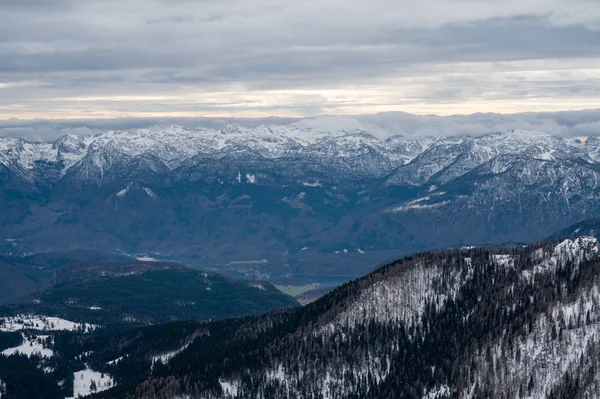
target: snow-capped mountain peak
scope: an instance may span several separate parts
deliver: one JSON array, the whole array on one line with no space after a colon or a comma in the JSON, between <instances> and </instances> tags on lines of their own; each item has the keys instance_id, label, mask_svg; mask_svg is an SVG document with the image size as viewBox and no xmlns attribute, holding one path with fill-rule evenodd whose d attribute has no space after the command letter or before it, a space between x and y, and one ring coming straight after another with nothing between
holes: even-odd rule
<instances>
[{"instance_id":1,"label":"snow-capped mountain peak","mask_svg":"<svg viewBox=\"0 0 600 399\"><path fill-rule=\"evenodd\" d=\"M420 185L429 182L448 182L500 156L521 155L534 160L550 161L577 157L593 161L599 158L600 151L592 138L585 143L575 140L558 137L543 132L514 130L494 133L476 137L458 136L436 139L430 137L398 136L348 117L321 117L306 119L286 125L262 125L251 128L230 124L221 129L201 128L191 129L174 125L117 131L113 130L91 136L64 136L52 143L31 143L18 139L0 139L0 162L30 181L48 175L48 179L60 179L72 168L86 159L103 170L110 168L112 162L127 162L139 156L153 156L172 170L195 158L251 153L265 159L297 158L312 159L328 168L347 170L347 160L361 160L353 166L359 174L360 165L370 165L363 170L372 178L380 178L398 169L388 181L392 184ZM55 166L59 172L55 174L39 173L35 177L27 175L41 164Z\"/></svg>"},{"instance_id":2,"label":"snow-capped mountain peak","mask_svg":"<svg viewBox=\"0 0 600 399\"><path fill-rule=\"evenodd\" d=\"M412 159L425 149L433 140L423 138L389 137L383 138L366 131L356 120L332 117L304 121L287 125L263 125L251 128L230 124L219 130L204 128L190 129L179 126L156 126L148 128L119 131L112 130L91 136L64 136L52 143L31 143L18 139L1 139L0 144L0 161L10 169L22 171L34 169L37 163L56 164L60 172L58 178L64 176L69 169L88 158L92 164L104 170L110 167L110 163L124 157L128 159L148 155L154 156L171 169L175 169L191 158L231 153L250 152L266 159L274 159L284 157L313 156L334 161L331 157L351 157L372 152L384 162L376 173L383 175L392 167L401 165Z\"/></svg>"}]
</instances>

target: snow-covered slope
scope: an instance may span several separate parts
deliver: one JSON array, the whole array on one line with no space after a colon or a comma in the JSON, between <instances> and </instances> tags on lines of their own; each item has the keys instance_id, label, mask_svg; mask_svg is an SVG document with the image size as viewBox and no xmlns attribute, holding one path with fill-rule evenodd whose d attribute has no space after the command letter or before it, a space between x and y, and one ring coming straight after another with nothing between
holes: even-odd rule
<instances>
[{"instance_id":1,"label":"snow-covered slope","mask_svg":"<svg viewBox=\"0 0 600 399\"><path fill-rule=\"evenodd\" d=\"M407 184L418 185L428 183L447 183L491 161L499 156L521 156L533 161L539 160L546 161L569 159L582 159L593 161L594 157L590 146L586 146L577 140L573 139L553 136L547 133L531 131L507 131L509 132L493 133L477 137L455 137L439 140L410 163L398 169L388 182L395 184Z\"/></svg>"},{"instance_id":2,"label":"snow-covered slope","mask_svg":"<svg viewBox=\"0 0 600 399\"><path fill-rule=\"evenodd\" d=\"M1 352L0 354L6 356L19 355L23 355L28 357L37 356L43 358L51 358L53 355L53 351L45 346L44 343L49 337L48 335L32 336L25 336L23 333L23 343L17 347L9 348Z\"/></svg>"},{"instance_id":3,"label":"snow-covered slope","mask_svg":"<svg viewBox=\"0 0 600 399\"><path fill-rule=\"evenodd\" d=\"M99 327L96 325L85 323L77 323L56 317L50 317L41 315L17 315L15 316L10 316L0 317L0 331L20 331L24 330L47 331L76 331L89 332Z\"/></svg>"},{"instance_id":4,"label":"snow-covered slope","mask_svg":"<svg viewBox=\"0 0 600 399\"><path fill-rule=\"evenodd\" d=\"M110 389L116 385L110 375L94 371L89 368L73 373L73 399L89 396L95 393L104 391Z\"/></svg>"},{"instance_id":5,"label":"snow-covered slope","mask_svg":"<svg viewBox=\"0 0 600 399\"><path fill-rule=\"evenodd\" d=\"M428 332L437 326L427 319L437 312L444 313L450 299L454 307L481 284L472 281L481 278L481 268L497 269L496 274L511 281L510 274L513 270L519 270L522 287L533 289L544 280L579 279L586 272L578 269L583 263L600 261L600 249L598 241L592 237L581 237L576 239L569 239L533 250L482 257L476 250L469 253L449 253L445 256L418 256L400 266L392 267L364 279L358 295L345 307L332 309L331 314L322 315L323 320L333 317L332 321L319 328L317 335L336 343L336 348L357 345L352 341L364 334L376 340L372 335L376 325L389 326L401 326L414 334L411 340L427 339ZM501 330L498 337L489 342L482 338L472 360L455 361L463 366L466 375L460 377L473 382L465 388L443 384L425 390L422 398L449 398L455 395L463 399L485 396L495 398L512 391L511 397L523 397L548 398L559 389L567 376L593 372L584 390L593 398L600 380L600 372L596 371L597 357L589 359L589 352L596 353L600 348L598 325L600 321L600 288L596 277L579 291L566 294L547 305L546 311L534 316L522 333L517 335L512 344L507 344L509 332ZM360 381L368 380L375 385L395 384L385 380L400 378L397 353L408 350L392 340L384 340L386 347L377 346L370 351L355 350L341 365L333 362L314 373L309 369L296 372L279 364L265 373L269 384L281 384L294 393L295 381L308 383L322 390L324 398L346 397L364 389ZM497 281L493 276L490 291L505 283L508 295L520 285ZM506 309L506 314L517 313L516 303L499 301ZM468 317L476 317L478 310L469 310L463 320L465 327L469 325ZM491 295L482 289L479 296ZM477 259L471 259L470 254L477 254ZM461 312L456 309L448 313ZM367 397L377 397L371 393Z\"/></svg>"},{"instance_id":6,"label":"snow-covered slope","mask_svg":"<svg viewBox=\"0 0 600 399\"><path fill-rule=\"evenodd\" d=\"M579 238L498 250L476 248L417 254L387 265L364 277L340 287L311 305L288 312L274 313L246 321L232 321L227 327L207 325L209 332L213 328L224 336L205 335L177 352L161 373L140 381L131 396L151 393L149 397L197 397L231 399L238 397L330 399L345 398L413 397L422 399L527 398L597 398L600 390L600 246L594 237ZM234 349L239 360L234 363L227 360Z\"/></svg>"},{"instance_id":7,"label":"snow-covered slope","mask_svg":"<svg viewBox=\"0 0 600 399\"><path fill-rule=\"evenodd\" d=\"M436 303L436 306L443 307L448 299L454 299L460 288L469 274L465 275L462 279L458 272L443 259L432 262L418 262L394 275L375 283L363 290L359 298L348 308L336 314L335 319L324 327L324 333L337 331L340 327L349 328L372 321L380 323L403 323L410 326L419 324L428 302Z\"/></svg>"}]
</instances>

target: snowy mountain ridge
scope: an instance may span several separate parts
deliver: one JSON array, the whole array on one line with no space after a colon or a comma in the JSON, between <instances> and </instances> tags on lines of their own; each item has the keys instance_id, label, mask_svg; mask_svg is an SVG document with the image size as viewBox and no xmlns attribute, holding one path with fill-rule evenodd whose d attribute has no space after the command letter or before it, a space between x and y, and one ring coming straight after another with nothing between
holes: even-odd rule
<instances>
[{"instance_id":1,"label":"snowy mountain ridge","mask_svg":"<svg viewBox=\"0 0 600 399\"><path fill-rule=\"evenodd\" d=\"M93 157L98 154L109 152L117 156L137 157L144 155L155 156L171 169L178 167L186 160L197 155L215 155L243 150L252 151L266 158L277 158L289 155L307 156L314 155L344 157L353 156L364 151L363 147L370 147L383 154L393 161L403 163L411 159L425 149L433 140L429 138L410 138L398 136L382 139L360 130L324 131L290 125L261 126L251 129L230 125L220 130L210 129L188 129L177 126L157 126L147 129L137 129L129 131L110 131L92 136L65 136L51 143L30 143L20 139L0 138L0 162L10 168L17 168L23 171L34 169L36 162L62 163L63 173L87 156Z\"/></svg>"},{"instance_id":2,"label":"snowy mountain ridge","mask_svg":"<svg viewBox=\"0 0 600 399\"><path fill-rule=\"evenodd\" d=\"M585 364L580 364L580 359L590 351L596 352L600 341L597 324L600 320L600 289L596 279L573 298L562 298L550 304L546 312L538 315L531 321L532 329L517 337L514 344L507 345L506 332L489 343L491 358L486 357L484 350L474 352L472 356L477 365L472 375L467 365L459 367L464 379L474 381L462 390L461 383L451 387L445 383L424 391L422 399L458 397L465 399L481 397L481 390L488 389L492 397L499 397L503 392L516 390L517 397L551 398L552 393L559 389L567 375L582 367L585 371L598 360L587 360ZM421 331L424 337L433 326L424 321L430 314L443 311L449 300L460 301L461 290L476 276L475 268L482 266L483 259L478 259L475 266L471 257L450 254L446 257L415 260L393 270L387 270L367 280L357 296L345 310L336 309L333 313L334 321L325 325L315 336L324 335L338 346L353 345L352 337L374 330L372 325L403 326L410 331ZM398 352L406 349L391 340L385 343L389 346L355 355L354 363L344 363L341 367L334 362L325 366L324 372L316 373L301 369L299 373L280 364L266 371L267 384L279 384L294 393L293 382L309 383L326 398L350 397L361 389L361 381L369 380L376 385L386 386L386 381L393 372ZM534 251L511 255L492 255L497 259L515 258L525 276L541 270L550 278L557 279L556 273L565 269L575 280L581 272L577 267L583 263L599 260L599 243L594 237L579 237L544 246ZM597 391L600 380L600 373L595 372L581 389L590 397ZM497 262L497 275L507 275L514 267L516 262ZM527 258L541 263L529 268ZM528 279L523 285L535 286L535 279ZM506 313L513 312L515 305L508 303ZM422 336L416 334L408 339L419 342ZM554 343L551 337L553 330L557 335ZM241 391L241 381L235 381ZM367 397L376 397L371 391ZM224 398L233 398L225 392ZM491 375L487 370L496 370ZM525 388L530 394L525 396Z\"/></svg>"},{"instance_id":3,"label":"snowy mountain ridge","mask_svg":"<svg viewBox=\"0 0 600 399\"><path fill-rule=\"evenodd\" d=\"M33 143L13 138L0 138L0 163L30 181L34 179L31 171L43 164L55 165L61 172L51 179L60 179L72 168L86 159L103 171L122 158L154 157L171 171L195 157L219 157L236 153L251 153L266 159L295 158L314 158L325 164L335 164L336 159L364 157L376 157L381 160L380 171L373 172L379 177L406 164L406 168L398 170L400 177L390 179L390 183L418 185L430 179L443 169L450 167L438 180L449 181L500 155L522 154L535 159L550 161L557 159L578 157L590 162L597 162L600 157L600 141L593 138L583 144L575 139L559 137L541 132L511 131L475 137L460 136L438 139L428 137L396 135L356 123L343 123L342 128L326 123L305 120L287 125L264 125L254 128L229 125L220 130L208 128L189 129L178 126L155 126L150 128L125 131L109 131L91 136L66 135L51 143ZM416 161L411 169L407 164ZM418 173L412 173L417 167Z\"/></svg>"},{"instance_id":4,"label":"snowy mountain ridge","mask_svg":"<svg viewBox=\"0 0 600 399\"><path fill-rule=\"evenodd\" d=\"M427 303L433 303L438 309L443 307L449 299L455 300L461 288L473 277L472 260L468 257L460 259L438 259L427 261L418 261L394 274L373 283L361 293L360 297L347 309L336 314L335 320L328 324L324 331L331 333L341 328L352 328L359 324L367 323L372 320L381 323L402 323L411 326L419 324ZM527 281L532 283L536 275L555 273L561 268L568 264L575 267L585 262L600 258L600 246L597 238L584 236L574 239L566 239L556 244L542 247L532 253L531 258L535 264L531 270L527 269L522 272ZM516 260L510 255L493 255L497 267L513 268ZM457 265L462 273L457 270Z\"/></svg>"},{"instance_id":5,"label":"snowy mountain ridge","mask_svg":"<svg viewBox=\"0 0 600 399\"><path fill-rule=\"evenodd\" d=\"M352 399L359 398L408 397L426 399L541 398L596 398L600 393L600 277L600 257L598 241L590 236L502 249L475 248L416 254L389 264L357 280L343 285L310 305L290 311L275 312L252 319L230 321L225 329L220 325L205 324L187 330L188 338L200 329L207 330L190 344L186 336L169 345L156 347L156 338L136 342L130 346L153 345L148 350L130 355L142 359L150 353L177 352L160 373L141 374L136 385L128 388L123 398L197 397L227 399L239 397L268 398ZM96 355L100 359L113 358L124 349L115 345ZM241 354L239 362L226 361L234 347ZM209 332L218 330L223 336Z\"/></svg>"}]
</instances>

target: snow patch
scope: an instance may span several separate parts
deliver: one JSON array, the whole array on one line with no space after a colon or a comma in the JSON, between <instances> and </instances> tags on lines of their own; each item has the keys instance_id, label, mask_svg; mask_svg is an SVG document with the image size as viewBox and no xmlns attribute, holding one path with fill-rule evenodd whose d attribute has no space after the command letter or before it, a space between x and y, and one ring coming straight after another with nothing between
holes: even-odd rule
<instances>
[{"instance_id":1,"label":"snow patch","mask_svg":"<svg viewBox=\"0 0 600 399\"><path fill-rule=\"evenodd\" d=\"M126 356L120 356L120 357L113 360L107 362L106 364L109 365L118 365L118 363L122 361Z\"/></svg>"},{"instance_id":2,"label":"snow patch","mask_svg":"<svg viewBox=\"0 0 600 399\"><path fill-rule=\"evenodd\" d=\"M553 155L556 151L555 149L547 149L547 151L543 152L534 157L535 159L542 160L550 161L555 159Z\"/></svg>"},{"instance_id":3,"label":"snow patch","mask_svg":"<svg viewBox=\"0 0 600 399\"><path fill-rule=\"evenodd\" d=\"M451 202L447 200L435 203L423 203L426 202L431 201L431 196L427 196L425 197L419 198L405 203L405 204L386 210L386 212L390 213L394 213L403 212L411 210L418 210L435 209L443 206ZM441 193L437 195L441 195Z\"/></svg>"},{"instance_id":4,"label":"snow patch","mask_svg":"<svg viewBox=\"0 0 600 399\"><path fill-rule=\"evenodd\" d=\"M166 364L174 357L185 350L191 343L191 341L190 341L177 350L171 351L163 354L157 355L152 357L152 368L157 362L161 362L162 364Z\"/></svg>"},{"instance_id":5,"label":"snow patch","mask_svg":"<svg viewBox=\"0 0 600 399\"><path fill-rule=\"evenodd\" d=\"M11 356L16 354L20 354L29 357L34 356L38 356L44 358L51 358L54 354L52 350L48 348L45 348L42 342L48 339L49 335L32 336L28 338L26 335L22 334L23 338L23 343L17 347L10 348L3 351L1 355L7 356Z\"/></svg>"},{"instance_id":6,"label":"snow patch","mask_svg":"<svg viewBox=\"0 0 600 399\"><path fill-rule=\"evenodd\" d=\"M507 267L513 267L514 265L515 260L513 256L505 254L498 254L496 255L492 255L492 258L494 261L498 266Z\"/></svg>"},{"instance_id":7,"label":"snow patch","mask_svg":"<svg viewBox=\"0 0 600 399\"><path fill-rule=\"evenodd\" d=\"M107 374L94 371L88 368L73 374L74 378L74 386L73 390L74 398L89 396L94 393L108 390L116 385L112 377Z\"/></svg>"},{"instance_id":8,"label":"snow patch","mask_svg":"<svg viewBox=\"0 0 600 399\"><path fill-rule=\"evenodd\" d=\"M116 193L116 196L120 198L124 197L128 192L129 188L130 187L127 187L123 189Z\"/></svg>"},{"instance_id":9,"label":"snow patch","mask_svg":"<svg viewBox=\"0 0 600 399\"><path fill-rule=\"evenodd\" d=\"M219 379L219 382L221 386L221 388L226 397L236 397L238 393L240 383L237 381L233 380L229 380Z\"/></svg>"},{"instance_id":10,"label":"snow patch","mask_svg":"<svg viewBox=\"0 0 600 399\"><path fill-rule=\"evenodd\" d=\"M152 257L143 256L145 257L140 257L136 258L136 260L144 262L158 262L158 260Z\"/></svg>"},{"instance_id":11,"label":"snow patch","mask_svg":"<svg viewBox=\"0 0 600 399\"><path fill-rule=\"evenodd\" d=\"M18 331L25 330L58 331L62 330L71 331L79 331L87 332L95 329L100 326L87 323L77 323L56 317L49 317L41 315L18 315L8 317L0 318L0 331Z\"/></svg>"},{"instance_id":12,"label":"snow patch","mask_svg":"<svg viewBox=\"0 0 600 399\"><path fill-rule=\"evenodd\" d=\"M450 388L446 385L441 385L427 392L423 397L423 399L444 399L450 396Z\"/></svg>"},{"instance_id":13,"label":"snow patch","mask_svg":"<svg viewBox=\"0 0 600 399\"><path fill-rule=\"evenodd\" d=\"M154 199L158 197L156 195L150 188L146 187L143 187L143 189L147 194L149 196Z\"/></svg>"},{"instance_id":14,"label":"snow patch","mask_svg":"<svg viewBox=\"0 0 600 399\"><path fill-rule=\"evenodd\" d=\"M312 187L322 187L322 184L318 181L314 182L302 182L303 186Z\"/></svg>"}]
</instances>

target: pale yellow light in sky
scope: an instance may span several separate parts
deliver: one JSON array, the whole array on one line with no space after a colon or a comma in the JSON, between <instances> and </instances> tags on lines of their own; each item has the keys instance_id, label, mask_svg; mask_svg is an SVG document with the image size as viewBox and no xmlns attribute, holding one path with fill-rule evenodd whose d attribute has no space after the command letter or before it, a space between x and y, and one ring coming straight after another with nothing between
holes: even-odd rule
<instances>
[{"instance_id":1,"label":"pale yellow light in sky","mask_svg":"<svg viewBox=\"0 0 600 399\"><path fill-rule=\"evenodd\" d=\"M600 58L590 59L533 60L497 63L483 62L457 63L426 66L417 70L403 71L391 76L374 77L356 83L332 82L287 89L252 89L239 82L211 89L188 86L150 91L133 85L103 92L80 94L76 92L60 96L48 96L44 99L18 98L11 102L0 103L0 119L16 118L27 119L37 118L60 119L132 117L302 117L317 113L334 115L365 114L389 111L402 111L417 114L435 114L442 115L484 113L544 112L600 108ZM21 85L30 87L44 82L9 82L0 87L0 97L3 90Z\"/></svg>"}]
</instances>

